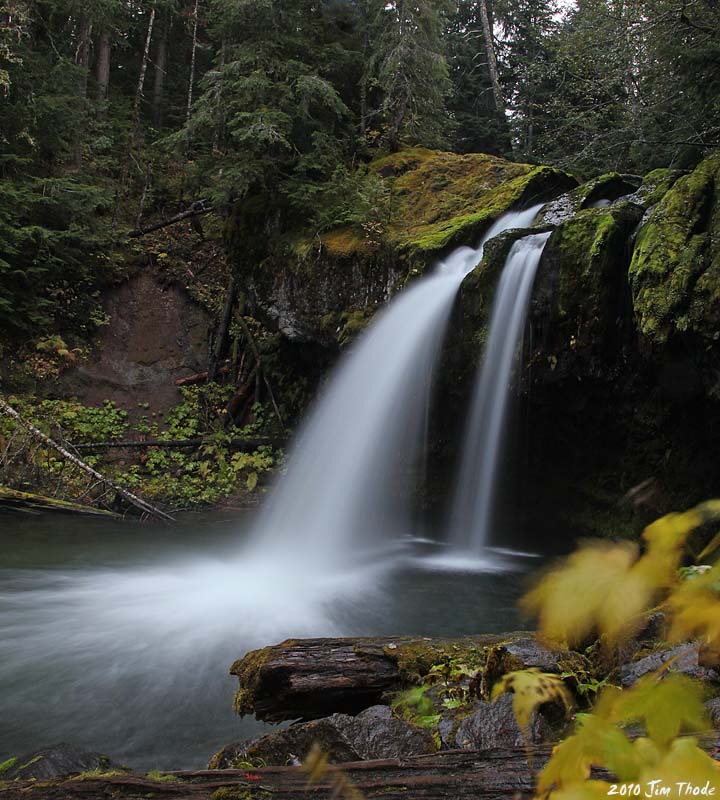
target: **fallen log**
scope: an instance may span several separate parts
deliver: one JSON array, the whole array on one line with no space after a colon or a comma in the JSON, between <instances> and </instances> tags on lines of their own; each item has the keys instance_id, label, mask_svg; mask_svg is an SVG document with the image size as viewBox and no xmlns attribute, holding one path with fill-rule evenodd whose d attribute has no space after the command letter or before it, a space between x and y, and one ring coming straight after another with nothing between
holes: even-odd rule
<instances>
[{"instance_id":1,"label":"fallen log","mask_svg":"<svg viewBox=\"0 0 720 800\"><path fill-rule=\"evenodd\" d=\"M242 716L254 713L257 719L272 722L301 719L312 720L337 712L355 714L381 701L386 693L396 691L411 680L413 675L424 674L437 662L441 651L479 657L484 648L519 637L529 637L528 633L473 635L457 639L436 639L416 637L288 640L280 644L253 651L232 665L229 673L239 678L239 685L234 704L235 710Z\"/></svg>"},{"instance_id":2,"label":"fallen log","mask_svg":"<svg viewBox=\"0 0 720 800\"><path fill-rule=\"evenodd\" d=\"M110 488L143 513L160 520L174 522L172 517L103 475L63 447L26 420L0 397L0 410L9 416L28 431L34 438L57 451L65 459L92 477L101 484Z\"/></svg>"},{"instance_id":3,"label":"fallen log","mask_svg":"<svg viewBox=\"0 0 720 800\"><path fill-rule=\"evenodd\" d=\"M208 800L215 798L254 800L306 800L309 796L321 800L333 798L369 798L381 795L384 800L494 800L532 797L534 778L524 749L482 751L451 751L401 760L354 762L331 767L309 787L307 771L299 767L271 767L254 770L222 770L167 773L167 780L159 781L135 774L124 775L92 776L34 784L26 782L0 787L0 800L93 800L107 797L132 799L150 796L180 800ZM534 761L534 767L542 766L549 756L550 748L543 748ZM342 784L354 787L355 793L338 790Z\"/></svg>"},{"instance_id":4,"label":"fallen log","mask_svg":"<svg viewBox=\"0 0 720 800\"><path fill-rule=\"evenodd\" d=\"M200 200L193 203L190 208L185 211L181 212L166 220L143 227L139 227L131 231L127 234L129 238L137 238L172 225L177 223L186 219L191 219L212 212L213 208L206 205L206 200Z\"/></svg>"},{"instance_id":5,"label":"fallen log","mask_svg":"<svg viewBox=\"0 0 720 800\"><path fill-rule=\"evenodd\" d=\"M0 512L10 512L36 514L47 513L57 513L75 515L84 515L99 516L107 518L120 518L117 514L110 511L47 497L41 495L13 490L0 486Z\"/></svg>"},{"instance_id":6,"label":"fallen log","mask_svg":"<svg viewBox=\"0 0 720 800\"><path fill-rule=\"evenodd\" d=\"M92 453L107 449L140 449L153 447L174 449L181 448L198 448L204 445L216 443L213 438L197 438L185 440L160 440L156 439L137 441L133 440L127 441L115 441L88 443L73 445L79 451ZM237 438L225 443L229 448L246 452L250 452L262 446L280 447L284 445L283 441L263 438L251 439Z\"/></svg>"},{"instance_id":7,"label":"fallen log","mask_svg":"<svg viewBox=\"0 0 720 800\"><path fill-rule=\"evenodd\" d=\"M355 800L381 797L386 800L528 800L533 796L536 776L549 760L553 746L534 746L530 752L523 748L496 749L481 751L447 751L404 759L352 762L331 767L309 785L307 771L301 767L272 767L246 770L176 771L152 778L136 774L87 774L78 778L43 782L0 783L0 800L137 800L148 797L171 800L275 800ZM706 737L701 746L712 755L720 743L716 731ZM612 777L602 770L593 770L593 777L607 780Z\"/></svg>"},{"instance_id":8,"label":"fallen log","mask_svg":"<svg viewBox=\"0 0 720 800\"><path fill-rule=\"evenodd\" d=\"M175 386L179 387L206 382L209 377L208 371L204 371L186 377L175 380ZM217 369L216 375L225 375L229 373L230 369L226 366Z\"/></svg>"}]
</instances>

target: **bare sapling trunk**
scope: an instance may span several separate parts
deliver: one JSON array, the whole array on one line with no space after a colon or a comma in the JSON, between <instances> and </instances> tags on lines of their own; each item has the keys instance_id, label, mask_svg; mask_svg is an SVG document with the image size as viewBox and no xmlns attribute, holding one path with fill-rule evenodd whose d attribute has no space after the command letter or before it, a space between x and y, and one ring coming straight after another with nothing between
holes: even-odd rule
<instances>
[{"instance_id":1,"label":"bare sapling trunk","mask_svg":"<svg viewBox=\"0 0 720 800\"><path fill-rule=\"evenodd\" d=\"M107 103L109 90L111 55L111 43L110 32L107 30L103 30L100 35L98 45L98 51L96 67L97 101L98 108L97 115L99 119L104 119L107 112Z\"/></svg>"},{"instance_id":2,"label":"bare sapling trunk","mask_svg":"<svg viewBox=\"0 0 720 800\"><path fill-rule=\"evenodd\" d=\"M487 4L487 0L479 0L479 7L489 73L496 107L498 114L504 117L506 112L505 105L501 90L496 56L494 46L494 37Z\"/></svg>"},{"instance_id":3,"label":"bare sapling trunk","mask_svg":"<svg viewBox=\"0 0 720 800\"><path fill-rule=\"evenodd\" d=\"M164 91L166 72L168 37L168 26L167 22L163 25L161 35L158 41L155 55L154 70L153 107L153 122L156 127L162 126L164 95Z\"/></svg>"}]
</instances>

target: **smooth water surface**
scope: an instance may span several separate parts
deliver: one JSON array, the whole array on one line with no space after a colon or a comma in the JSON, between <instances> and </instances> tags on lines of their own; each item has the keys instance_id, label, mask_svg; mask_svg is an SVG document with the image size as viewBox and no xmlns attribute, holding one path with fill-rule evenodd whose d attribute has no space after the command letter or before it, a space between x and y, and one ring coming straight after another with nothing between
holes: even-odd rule
<instances>
[{"instance_id":1,"label":"smooth water surface","mask_svg":"<svg viewBox=\"0 0 720 800\"><path fill-rule=\"evenodd\" d=\"M254 720L237 718L230 708L237 681L228 675L229 665L246 651L291 637L328 635L419 634L444 636L513 629L519 625L514 607L525 576L515 571L527 563L504 555L482 572L465 571L463 564L431 566L440 551L433 543L417 544L406 550L369 554L364 562L329 574L321 561L298 564L292 554L265 556L239 543L238 521L210 523L200 517L169 528L61 517L28 519L0 515L0 643L0 761L62 740L96 749L139 769L201 768L221 745L270 729Z\"/></svg>"}]
</instances>

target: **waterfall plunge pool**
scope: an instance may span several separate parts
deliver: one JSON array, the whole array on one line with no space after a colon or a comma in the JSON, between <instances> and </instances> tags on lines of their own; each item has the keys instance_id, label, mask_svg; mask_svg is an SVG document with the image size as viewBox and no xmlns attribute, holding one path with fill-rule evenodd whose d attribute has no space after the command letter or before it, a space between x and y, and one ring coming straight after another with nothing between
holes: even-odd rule
<instances>
[{"instance_id":1,"label":"waterfall plunge pool","mask_svg":"<svg viewBox=\"0 0 720 800\"><path fill-rule=\"evenodd\" d=\"M65 517L0 517L0 643L0 761L63 741L98 750L139 770L201 768L221 745L274 729L252 719L239 719L230 708L237 681L228 675L229 665L247 651L291 637L317 636L408 635L450 636L517 629L516 602L525 584L528 559L494 552L485 560L446 557L441 547L418 540L402 550L367 555L359 565L329 571L326 564L313 570L313 556L298 564L297 555L243 548L242 539L252 519L212 522L198 516L168 528Z\"/></svg>"}]
</instances>

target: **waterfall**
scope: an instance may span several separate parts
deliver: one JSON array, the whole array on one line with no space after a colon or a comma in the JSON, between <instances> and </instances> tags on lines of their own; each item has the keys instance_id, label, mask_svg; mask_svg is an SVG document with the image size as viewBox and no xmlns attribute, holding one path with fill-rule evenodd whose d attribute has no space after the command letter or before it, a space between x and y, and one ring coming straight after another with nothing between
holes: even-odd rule
<instances>
[{"instance_id":1,"label":"waterfall","mask_svg":"<svg viewBox=\"0 0 720 800\"><path fill-rule=\"evenodd\" d=\"M450 523L450 542L458 550L477 553L488 544L493 516L493 504L498 476L498 468L516 358L521 345L534 279L549 233L529 235L516 241L509 252L496 293L491 315L488 342L476 385L463 440L464 446Z\"/></svg>"},{"instance_id":2,"label":"waterfall","mask_svg":"<svg viewBox=\"0 0 720 800\"><path fill-rule=\"evenodd\" d=\"M278 554L331 564L355 552L409 531L408 477L421 454L428 392L452 305L463 278L480 262L485 242L505 230L531 225L540 206L524 211L507 213L494 223L477 248L459 247L439 263L431 275L414 282L383 309L341 362L302 427L289 458L286 474L275 484L254 528L254 547L264 552L276 547Z\"/></svg>"}]
</instances>

